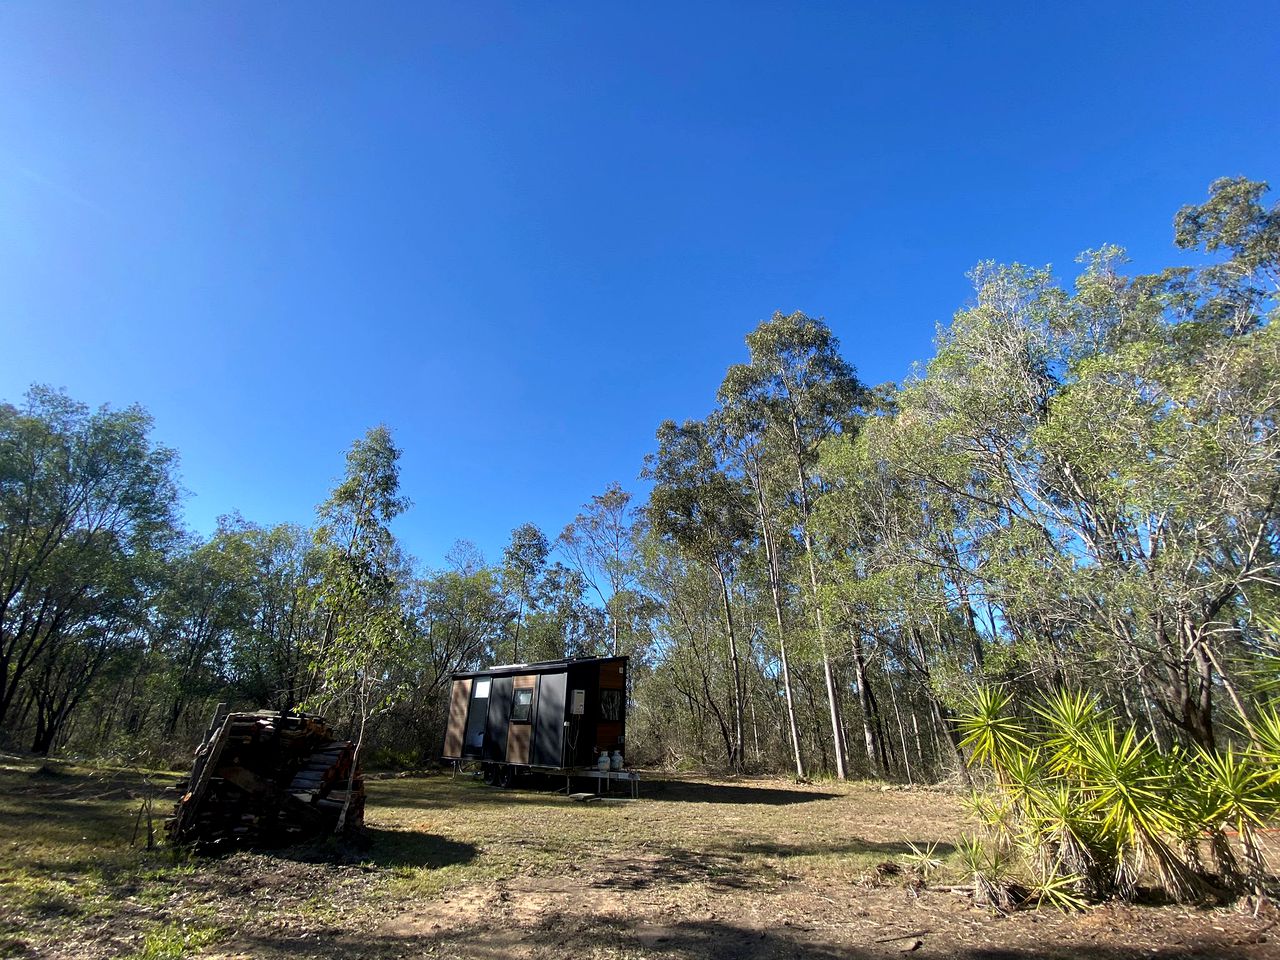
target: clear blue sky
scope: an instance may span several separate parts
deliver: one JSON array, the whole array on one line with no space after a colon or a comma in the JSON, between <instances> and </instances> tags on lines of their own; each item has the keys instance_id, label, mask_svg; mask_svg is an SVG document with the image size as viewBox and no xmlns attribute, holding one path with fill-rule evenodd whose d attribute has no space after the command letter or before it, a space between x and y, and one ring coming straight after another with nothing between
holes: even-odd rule
<instances>
[{"instance_id":1,"label":"clear blue sky","mask_svg":"<svg viewBox=\"0 0 1280 960\"><path fill-rule=\"evenodd\" d=\"M1221 174L1280 180L1280 45L1276 4L988 4L788 3L574 4L74 3L28 0L0 6L0 398L15 400L31 381L54 383L90 404L141 402L155 415L157 436L180 450L189 524L203 532L232 508L259 522L307 521L337 475L350 440L384 421L404 448L402 484L415 505L398 527L410 551L434 565L457 537L475 540L492 560L516 524L531 519L553 536L584 500L616 478L631 488L660 419L704 415L727 365L744 358L743 334L777 308L825 316L867 382L901 379L968 293L965 271L981 258L1054 264L1067 275L1080 249L1120 242L1143 268L1172 259L1170 218Z\"/></svg>"}]
</instances>

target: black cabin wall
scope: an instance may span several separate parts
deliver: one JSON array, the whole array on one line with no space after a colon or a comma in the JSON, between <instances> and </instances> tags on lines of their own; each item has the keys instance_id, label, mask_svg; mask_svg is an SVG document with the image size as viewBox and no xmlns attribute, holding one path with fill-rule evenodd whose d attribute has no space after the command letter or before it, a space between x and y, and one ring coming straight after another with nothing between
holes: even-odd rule
<instances>
[{"instance_id":1,"label":"black cabin wall","mask_svg":"<svg viewBox=\"0 0 1280 960\"><path fill-rule=\"evenodd\" d=\"M597 759L596 749L601 729L601 674L606 668L614 678L619 667L617 659L608 659L496 668L494 672L480 671L460 675L473 679L462 753L463 757L494 763L506 763L515 677L536 675L528 763L533 766L557 768L594 766ZM624 684L620 730L617 722L608 732L607 750L618 746L625 736L626 689ZM584 690L584 712L580 715L569 714L574 689ZM489 698L475 697L479 684L487 680L489 684ZM478 735L483 735L483 749L473 745ZM625 657L621 666L625 673Z\"/></svg>"},{"instance_id":2,"label":"black cabin wall","mask_svg":"<svg viewBox=\"0 0 1280 960\"><path fill-rule=\"evenodd\" d=\"M565 738L566 700L567 678L564 672L541 674L538 682L537 707L531 754L532 764L540 766L559 767L562 763L562 742Z\"/></svg>"},{"instance_id":3,"label":"black cabin wall","mask_svg":"<svg viewBox=\"0 0 1280 960\"><path fill-rule=\"evenodd\" d=\"M490 694L484 753L484 759L493 762L505 762L506 756L508 728L513 696L513 676L493 677Z\"/></svg>"}]
</instances>

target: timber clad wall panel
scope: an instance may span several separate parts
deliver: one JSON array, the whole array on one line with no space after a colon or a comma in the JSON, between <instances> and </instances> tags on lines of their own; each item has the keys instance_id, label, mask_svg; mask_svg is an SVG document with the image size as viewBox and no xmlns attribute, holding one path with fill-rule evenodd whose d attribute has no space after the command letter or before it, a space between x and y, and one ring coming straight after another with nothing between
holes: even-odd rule
<instances>
[{"instance_id":1,"label":"timber clad wall panel","mask_svg":"<svg viewBox=\"0 0 1280 960\"><path fill-rule=\"evenodd\" d=\"M509 731L506 760L510 763L529 764L531 732L532 725L525 723L512 723Z\"/></svg>"},{"instance_id":2,"label":"timber clad wall panel","mask_svg":"<svg viewBox=\"0 0 1280 960\"><path fill-rule=\"evenodd\" d=\"M595 746L597 750L611 750L619 748L619 742L623 734L623 727L621 723L602 722L597 726Z\"/></svg>"},{"instance_id":3,"label":"timber clad wall panel","mask_svg":"<svg viewBox=\"0 0 1280 960\"><path fill-rule=\"evenodd\" d=\"M537 676L532 674L513 677L513 690L533 690L534 701L530 705L529 722L511 721L508 737L506 759L508 763L528 764L530 760L530 751L532 727L532 720L537 709L536 694Z\"/></svg>"},{"instance_id":4,"label":"timber clad wall panel","mask_svg":"<svg viewBox=\"0 0 1280 960\"><path fill-rule=\"evenodd\" d=\"M447 728L443 754L447 758L461 758L472 682L470 678L453 681Z\"/></svg>"}]
</instances>

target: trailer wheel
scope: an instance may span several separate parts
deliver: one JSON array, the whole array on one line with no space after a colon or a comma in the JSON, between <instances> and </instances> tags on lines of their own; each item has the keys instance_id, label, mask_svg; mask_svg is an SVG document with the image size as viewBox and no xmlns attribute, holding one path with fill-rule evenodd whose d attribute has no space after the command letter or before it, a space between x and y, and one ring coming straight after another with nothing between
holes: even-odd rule
<instances>
[{"instance_id":1,"label":"trailer wheel","mask_svg":"<svg viewBox=\"0 0 1280 960\"><path fill-rule=\"evenodd\" d=\"M509 788L514 785L516 778L516 769L509 765L503 765L500 770L497 780L499 786L503 788Z\"/></svg>"},{"instance_id":2,"label":"trailer wheel","mask_svg":"<svg viewBox=\"0 0 1280 960\"><path fill-rule=\"evenodd\" d=\"M482 778L484 783L491 786L495 785L498 779L497 772L494 764L488 763L482 764Z\"/></svg>"}]
</instances>

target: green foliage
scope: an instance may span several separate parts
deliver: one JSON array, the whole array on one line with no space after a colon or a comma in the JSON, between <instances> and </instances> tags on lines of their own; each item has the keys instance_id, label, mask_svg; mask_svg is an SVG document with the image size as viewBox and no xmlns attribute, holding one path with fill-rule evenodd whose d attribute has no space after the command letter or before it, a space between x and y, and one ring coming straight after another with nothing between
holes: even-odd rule
<instances>
[{"instance_id":1,"label":"green foliage","mask_svg":"<svg viewBox=\"0 0 1280 960\"><path fill-rule=\"evenodd\" d=\"M1280 211L1259 181L1220 179L1174 221L1177 244L1203 253L1192 264L1132 277L1119 247L1087 251L1071 284L1042 267L984 262L973 271L974 298L938 331L935 356L902 383L864 389L827 323L801 313L777 313L748 333L746 361L729 367L706 418L662 424L644 472L654 489L640 510L616 483L591 499L555 542L527 523L493 566L464 544L437 570L423 570L401 552L391 529L403 509L396 444L384 427L358 439L313 528L254 525L232 515L206 540L177 529L174 454L153 441L144 410L91 410L56 391L35 387L20 405L0 404L0 740L10 746L185 758L216 702L287 709L306 703L398 758L440 743L450 672L487 663L619 651L633 654L628 751L671 765L714 764L817 774L867 771L891 779L992 779L995 788L977 805L1001 855L1017 854L1044 902L1129 893L1142 874L1182 897L1196 895L1206 843L1222 882L1258 889L1266 870L1255 842L1280 762L1280 667L1276 472L1280 449Z\"/></svg>"},{"instance_id":2,"label":"green foliage","mask_svg":"<svg viewBox=\"0 0 1280 960\"><path fill-rule=\"evenodd\" d=\"M904 865L920 874L922 878L928 878L931 873L942 866L942 860L937 854L938 842L932 842L923 849L914 842L908 841L910 853L901 858Z\"/></svg>"},{"instance_id":3,"label":"green foliage","mask_svg":"<svg viewBox=\"0 0 1280 960\"><path fill-rule=\"evenodd\" d=\"M220 932L217 927L203 926L189 926L185 924L171 924L146 932L141 950L130 960L183 960L196 954L204 947L216 941Z\"/></svg>"},{"instance_id":4,"label":"green foliage","mask_svg":"<svg viewBox=\"0 0 1280 960\"><path fill-rule=\"evenodd\" d=\"M1280 820L1280 769L1256 752L1180 750L1162 756L1149 741L1099 707L1096 697L1078 691L1060 690L1032 706L1029 721L1014 718L1010 695L982 686L957 722L971 751L971 763L994 774L990 786L970 799L970 806L998 848L1016 850L1033 879L1033 897L1068 910L1091 898L1132 897L1145 876L1177 900L1199 899L1215 886L1237 888L1247 883L1260 893L1270 881L1256 831ZM1224 827L1237 833L1247 877L1236 874L1234 857L1222 848ZM1219 875L1208 874L1197 850L1202 841L1217 845ZM978 847L969 840L965 863L977 862Z\"/></svg>"},{"instance_id":5,"label":"green foliage","mask_svg":"<svg viewBox=\"0 0 1280 960\"><path fill-rule=\"evenodd\" d=\"M974 691L968 711L959 717L957 725L962 735L962 745L971 751L973 762L989 764L999 777L1008 777L1010 766L1026 754L1026 732L1021 724L1007 709L1012 697L1011 693L1003 693L991 687L983 686Z\"/></svg>"}]
</instances>

